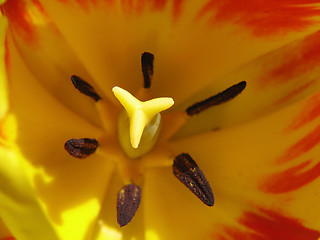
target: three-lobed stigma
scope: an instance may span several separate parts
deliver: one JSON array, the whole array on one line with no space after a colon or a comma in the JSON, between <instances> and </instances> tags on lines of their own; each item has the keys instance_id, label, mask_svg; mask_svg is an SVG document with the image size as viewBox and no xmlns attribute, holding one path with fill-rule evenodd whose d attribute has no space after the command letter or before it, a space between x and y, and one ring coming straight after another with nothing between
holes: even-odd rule
<instances>
[{"instance_id":1,"label":"three-lobed stigma","mask_svg":"<svg viewBox=\"0 0 320 240\"><path fill-rule=\"evenodd\" d=\"M143 102L140 101L128 92L120 87L114 87L112 90L114 94L119 101L125 109L130 121L130 142L133 148L138 148L140 143L143 132L152 129L152 132L156 132L160 126L160 121L153 121L157 125L150 125L153 119L157 118L157 114L171 107L174 103L173 99L168 97L156 98ZM122 141L122 139L119 140Z\"/></svg>"}]
</instances>

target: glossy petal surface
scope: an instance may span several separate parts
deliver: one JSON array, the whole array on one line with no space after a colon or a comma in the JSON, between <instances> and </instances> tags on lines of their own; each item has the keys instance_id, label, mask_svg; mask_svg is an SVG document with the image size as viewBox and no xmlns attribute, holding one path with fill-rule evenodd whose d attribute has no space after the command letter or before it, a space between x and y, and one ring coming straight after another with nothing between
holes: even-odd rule
<instances>
[{"instance_id":1,"label":"glossy petal surface","mask_svg":"<svg viewBox=\"0 0 320 240\"><path fill-rule=\"evenodd\" d=\"M8 0L1 9L8 20L8 30L5 36L6 50L0 48L1 63L0 68L0 139L1 217L18 239L79 239L216 239L258 240L262 239L289 240L294 236L298 240L316 240L320 237L319 200L320 83L319 2L311 0L260 1L204 0L195 1L179 0L121 0ZM215 194L215 207L207 208L173 176L171 166L144 170L141 204L132 222L120 230L116 222L116 196L124 181L120 165L114 166L125 158L121 152L118 158L94 154L82 160L72 158L62 148L67 139L88 137L100 139L104 132L93 101L75 90L70 80L70 75L77 74L90 83L104 100L117 103L110 90L117 85L134 93L144 85L139 58L145 50L154 54L154 72L151 88L155 97L171 96L178 105L171 110L183 110L196 102L209 97L241 81L248 82L245 91L228 103L211 108L191 119L171 141L172 157L186 151L193 157L207 178ZM160 159L170 160L170 154L161 153ZM7 26L1 22L1 32ZM31 219L27 223L19 219Z\"/></svg>"}]
</instances>

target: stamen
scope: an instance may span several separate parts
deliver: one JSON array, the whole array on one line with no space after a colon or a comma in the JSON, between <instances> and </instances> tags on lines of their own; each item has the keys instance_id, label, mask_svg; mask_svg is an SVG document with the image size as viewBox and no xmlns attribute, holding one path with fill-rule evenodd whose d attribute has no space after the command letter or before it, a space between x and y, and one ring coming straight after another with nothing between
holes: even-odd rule
<instances>
[{"instance_id":1,"label":"stamen","mask_svg":"<svg viewBox=\"0 0 320 240\"><path fill-rule=\"evenodd\" d=\"M213 206L214 202L214 198L212 190L210 186L203 173L195 162L188 153L183 153L175 157L173 167L173 172L176 177L187 187L205 204L209 206Z\"/></svg>"},{"instance_id":2,"label":"stamen","mask_svg":"<svg viewBox=\"0 0 320 240\"><path fill-rule=\"evenodd\" d=\"M144 81L144 88L150 88L151 86L151 82L153 75L153 67L154 55L148 52L144 52L141 57L141 62L143 75Z\"/></svg>"},{"instance_id":3,"label":"stamen","mask_svg":"<svg viewBox=\"0 0 320 240\"><path fill-rule=\"evenodd\" d=\"M96 150L99 145L97 141L97 140L90 138L82 138L80 139L71 139L67 141L66 142L64 146L65 149L71 156L82 159L87 157L96 151Z\"/></svg>"},{"instance_id":4,"label":"stamen","mask_svg":"<svg viewBox=\"0 0 320 240\"><path fill-rule=\"evenodd\" d=\"M96 102L100 100L101 98L96 92L92 86L88 83L82 79L78 76L74 75L71 76L71 81L72 81L74 86L82 93L94 99Z\"/></svg>"},{"instance_id":5,"label":"stamen","mask_svg":"<svg viewBox=\"0 0 320 240\"><path fill-rule=\"evenodd\" d=\"M117 220L121 228L122 227L126 225L131 221L139 207L140 202L141 198L141 190L139 186L132 184L130 184L125 186L119 191L117 201Z\"/></svg>"},{"instance_id":6,"label":"stamen","mask_svg":"<svg viewBox=\"0 0 320 240\"><path fill-rule=\"evenodd\" d=\"M213 106L221 104L226 102L232 99L238 95L244 90L246 86L246 83L247 82L243 81L239 83L230 87L222 92L218 93L218 94L204 100L196 103L186 109L187 115L192 116L198 114L207 109Z\"/></svg>"}]
</instances>

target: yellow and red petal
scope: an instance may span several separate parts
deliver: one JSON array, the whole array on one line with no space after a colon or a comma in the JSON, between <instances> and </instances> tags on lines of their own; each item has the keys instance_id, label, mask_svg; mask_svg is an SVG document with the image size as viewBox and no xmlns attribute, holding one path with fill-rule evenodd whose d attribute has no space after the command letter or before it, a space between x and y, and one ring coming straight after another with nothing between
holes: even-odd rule
<instances>
[{"instance_id":1,"label":"yellow and red petal","mask_svg":"<svg viewBox=\"0 0 320 240\"><path fill-rule=\"evenodd\" d=\"M79 60L63 37L59 32L41 4L36 0L10 0L1 6L3 14L8 18L9 34L18 51L29 70L34 76L47 90L51 94L64 105L74 112L90 121L97 126L101 126L97 112L95 111L94 104L91 100L80 94L74 87L71 81L70 77L74 74L81 76L89 82L93 82L90 75L87 73L86 68Z\"/></svg>"},{"instance_id":2,"label":"yellow and red petal","mask_svg":"<svg viewBox=\"0 0 320 240\"><path fill-rule=\"evenodd\" d=\"M292 239L299 240L318 240L320 235L319 231L307 228L298 220L294 218L283 215L282 212L263 209L257 209L254 211L247 211L242 214L237 220L239 227L221 226L219 233L212 233L211 239L220 240L226 240L230 239L245 240L249 239L252 240L258 240L262 239L269 240L288 240Z\"/></svg>"},{"instance_id":3,"label":"yellow and red petal","mask_svg":"<svg viewBox=\"0 0 320 240\"><path fill-rule=\"evenodd\" d=\"M302 39L298 40L260 57L249 63L242 66L236 70L222 77L207 88L186 101L180 108L184 109L196 102L207 98L242 80L247 82L247 87L239 96L227 103L209 109L196 116L192 117L178 135L179 137L229 126L252 120L274 112L319 90L320 86L320 69L318 63L320 59L320 42L319 40L320 32L315 32Z\"/></svg>"},{"instance_id":4,"label":"yellow and red petal","mask_svg":"<svg viewBox=\"0 0 320 240\"><path fill-rule=\"evenodd\" d=\"M199 13L199 17L209 17L209 23L213 25L226 23L227 22L232 22L250 31L257 37L265 37L277 35L285 35L291 32L302 31L311 26L316 26L319 22L319 17L320 13L319 6L319 2L315 0L287 0L279 1L275 0L263 1L257 1L253 2L249 0L245 0L240 2L236 0L209 0Z\"/></svg>"},{"instance_id":5,"label":"yellow and red petal","mask_svg":"<svg viewBox=\"0 0 320 240\"><path fill-rule=\"evenodd\" d=\"M5 194L17 200L22 189L30 190L30 205L26 205L26 212L17 212L17 204L7 208L4 220L19 239L29 239L23 230L26 223L12 221L35 212L34 223L53 239L58 235L59 239L83 238L140 237L146 231L146 238L209 239L239 239L244 238L289 239L290 235L278 228L278 224L299 236L306 236L308 240L319 239L318 201L319 178L319 132L318 103L306 97L318 91L319 32L306 36L317 28L315 17L319 14L310 1L297 1L294 9L285 1L281 3L272 2L267 15L262 11L268 3L260 5L244 2L238 12L234 1L117 1L81 0L21 1L9 0L2 9L9 19L10 33L8 37L10 92L10 110L19 130L14 141L18 144L20 157L14 156L12 161L29 174L26 182L3 166L3 174L21 187L9 186L13 191ZM216 206L209 209L200 202L175 179L170 168L157 169L146 172L143 202L135 224L121 231L110 218L115 216L115 198L111 199L120 187L120 177L112 175L113 165L109 161L96 156L88 161L79 162L66 155L62 147L66 136L81 137L86 133L98 138L102 131L95 126L95 114L89 111L83 113L83 96L75 96L66 84L70 69L81 72L109 97L114 83L135 91L142 81L140 54L146 50L156 55L154 85L155 95L172 96L180 103L210 83L215 83L207 90L216 93L240 77L247 81L249 87L238 99L203 115L203 122L196 120L187 135L219 127L230 127L173 142L171 147L178 153L189 151L211 183L216 197ZM55 43L68 54L54 53ZM190 101L205 96L207 92L202 92ZM79 120L79 116L89 116L90 121ZM64 103L65 97L78 100ZM61 96L54 95L63 85ZM41 233L35 228L33 239ZM273 28L280 20L284 25ZM214 235L222 229L224 235ZM13 202L4 198L8 206ZM296 19L296 9L301 14ZM88 100L85 108L91 106ZM42 62L39 71L38 61Z\"/></svg>"},{"instance_id":6,"label":"yellow and red petal","mask_svg":"<svg viewBox=\"0 0 320 240\"><path fill-rule=\"evenodd\" d=\"M226 21L222 23L213 25L208 22L205 16L199 17L203 8L209 1L76 1L59 1L51 0L41 2L51 19L86 67L91 76L104 91L106 95L110 96L110 89L116 84L133 92L142 85L142 78L140 62L140 55L145 51L152 52L155 56L155 73L153 81L154 96L172 96L178 104L195 92L218 80L218 78L257 57L304 36L316 30L318 26L313 17L309 23L298 29L290 28L283 34L275 32L271 35L259 36L252 34L251 28L247 28L235 21ZM264 22L273 21L272 14L264 17ZM251 4L245 3L242 8L250 10ZM280 15L286 12L287 8L280 8ZM306 4L301 4L301 8L307 8ZM314 12L311 17L316 16L318 12ZM183 84L187 82L197 84ZM180 91L175 90L178 85ZM293 10L291 17L295 15Z\"/></svg>"},{"instance_id":7,"label":"yellow and red petal","mask_svg":"<svg viewBox=\"0 0 320 240\"><path fill-rule=\"evenodd\" d=\"M319 229L320 225L318 202L319 198L320 171L319 167L320 139L318 132L320 122L319 113L314 111L319 103L319 91L312 96L307 97L293 104L255 120L232 127L214 131L175 141L171 144L177 153L187 150L203 170L213 187L217 206L223 204L226 198L235 202L235 208L227 208L223 209L226 216L234 216L227 221L222 220L215 227L222 226L225 233L218 237L216 230L212 230L213 235L219 239L258 239L259 234L268 239L290 239L290 231L296 233L300 238L304 235L310 239L318 239L320 235ZM282 228L275 227L281 223ZM183 198L184 202L188 198ZM210 219L206 221L214 221Z\"/></svg>"}]
</instances>

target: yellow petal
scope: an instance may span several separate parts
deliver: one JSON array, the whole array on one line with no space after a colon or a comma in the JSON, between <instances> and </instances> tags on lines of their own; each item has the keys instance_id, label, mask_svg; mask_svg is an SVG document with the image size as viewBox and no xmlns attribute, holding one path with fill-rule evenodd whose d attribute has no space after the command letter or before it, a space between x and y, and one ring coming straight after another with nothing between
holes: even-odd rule
<instances>
[{"instance_id":1,"label":"yellow petal","mask_svg":"<svg viewBox=\"0 0 320 240\"><path fill-rule=\"evenodd\" d=\"M18 129L16 143L20 147L21 154L33 170L31 180L35 188L30 194L40 202L44 208L43 214L48 215L48 219L57 233L59 239L71 239L69 238L81 239L92 231L94 226L93 222L99 213L103 197L113 170L113 163L111 159L105 159L97 155L91 157L86 161L80 161L69 156L63 147L66 140L73 138L88 137L100 138L102 131L72 112L51 95L32 75L22 60L9 37L8 42L8 48L10 60L10 66L8 74L10 81L9 87L10 93L10 113L15 117ZM19 231L23 231L23 221L17 221L17 215L12 215L12 219L15 219L16 225L14 229L9 225L13 233L20 239ZM51 236L49 231L44 228L41 236ZM13 193L18 190L13 186L9 188ZM15 174L10 178L21 180ZM29 212L36 211L31 207ZM76 226L80 228L74 233Z\"/></svg>"},{"instance_id":2,"label":"yellow petal","mask_svg":"<svg viewBox=\"0 0 320 240\"><path fill-rule=\"evenodd\" d=\"M16 238L21 239L36 239L46 235L48 239L57 240L58 238L36 194L32 180L33 168L21 154L19 150L14 143L16 137L17 127L17 121L14 115L10 114L3 119L0 125L0 170L1 186L0 190L1 212L1 217ZM30 230L30 225L34 227ZM28 221L21 220L23 219L28 219Z\"/></svg>"},{"instance_id":3,"label":"yellow petal","mask_svg":"<svg viewBox=\"0 0 320 240\"><path fill-rule=\"evenodd\" d=\"M31 168L23 163L24 159L20 154L14 151L1 147L0 146L1 166L1 179L2 185L0 194L1 204L1 214L4 221L16 238L21 239L40 239L45 236L49 239L55 240L59 239L53 229L48 218L36 196L35 192L31 184L28 174ZM28 221L22 220L24 219L28 219ZM32 225L32 230L30 227Z\"/></svg>"}]
</instances>

